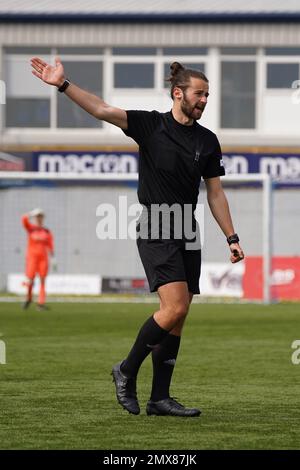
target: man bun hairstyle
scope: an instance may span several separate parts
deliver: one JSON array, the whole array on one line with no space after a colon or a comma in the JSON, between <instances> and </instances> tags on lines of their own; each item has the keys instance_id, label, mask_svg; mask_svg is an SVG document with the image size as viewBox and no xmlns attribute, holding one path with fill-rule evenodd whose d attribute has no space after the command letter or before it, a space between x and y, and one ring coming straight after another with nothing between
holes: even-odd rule
<instances>
[{"instance_id":1,"label":"man bun hairstyle","mask_svg":"<svg viewBox=\"0 0 300 470\"><path fill-rule=\"evenodd\" d=\"M204 73L201 71L186 68L178 62L173 62L170 66L170 76L165 80L170 82L171 86L170 94L172 99L174 98L173 96L174 88L177 87L181 89L183 92L189 87L191 77L200 79L208 83L208 80Z\"/></svg>"},{"instance_id":2,"label":"man bun hairstyle","mask_svg":"<svg viewBox=\"0 0 300 470\"><path fill-rule=\"evenodd\" d=\"M180 70L185 70L185 68L178 62L174 62L170 65L171 75L172 79L174 77L178 74Z\"/></svg>"}]
</instances>

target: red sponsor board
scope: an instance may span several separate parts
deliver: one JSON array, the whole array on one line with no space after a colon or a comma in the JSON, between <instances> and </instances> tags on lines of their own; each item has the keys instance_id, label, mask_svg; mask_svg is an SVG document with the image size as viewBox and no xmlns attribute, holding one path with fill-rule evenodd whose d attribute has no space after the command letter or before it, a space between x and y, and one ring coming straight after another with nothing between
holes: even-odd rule
<instances>
[{"instance_id":1,"label":"red sponsor board","mask_svg":"<svg viewBox=\"0 0 300 470\"><path fill-rule=\"evenodd\" d=\"M300 257L273 257L272 262L271 295L272 299L281 300L300 300ZM247 299L263 299L263 257L246 257L245 262L245 272L243 280L243 289L244 293L243 297Z\"/></svg>"},{"instance_id":2,"label":"red sponsor board","mask_svg":"<svg viewBox=\"0 0 300 470\"><path fill-rule=\"evenodd\" d=\"M1 153L1 148L0 150L0 171L24 171L25 169L25 163L23 159L19 157L2 152Z\"/></svg>"}]
</instances>

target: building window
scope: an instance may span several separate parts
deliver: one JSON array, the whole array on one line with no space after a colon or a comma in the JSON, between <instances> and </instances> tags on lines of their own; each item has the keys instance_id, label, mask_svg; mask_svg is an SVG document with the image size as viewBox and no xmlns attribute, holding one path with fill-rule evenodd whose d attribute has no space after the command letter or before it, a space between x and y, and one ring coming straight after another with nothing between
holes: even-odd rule
<instances>
[{"instance_id":1,"label":"building window","mask_svg":"<svg viewBox=\"0 0 300 470\"><path fill-rule=\"evenodd\" d=\"M177 56L190 56L197 55L195 56L207 55L208 51L208 48L204 47L166 47L162 48L162 54L164 55Z\"/></svg>"},{"instance_id":2,"label":"building window","mask_svg":"<svg viewBox=\"0 0 300 470\"><path fill-rule=\"evenodd\" d=\"M57 48L57 54L62 55L102 55L104 54L104 50L103 48L95 47L80 47L74 46L76 47L61 47Z\"/></svg>"},{"instance_id":3,"label":"building window","mask_svg":"<svg viewBox=\"0 0 300 470\"><path fill-rule=\"evenodd\" d=\"M33 128L44 128L50 126L50 87L44 84L31 74L29 64L30 56L25 55L21 56L17 55L11 55L5 59L5 81L7 85L7 98L5 110L5 117L6 127ZM44 56L48 60L51 58Z\"/></svg>"},{"instance_id":4,"label":"building window","mask_svg":"<svg viewBox=\"0 0 300 470\"><path fill-rule=\"evenodd\" d=\"M294 81L299 79L299 64L295 63L267 63L267 89L290 89Z\"/></svg>"},{"instance_id":5,"label":"building window","mask_svg":"<svg viewBox=\"0 0 300 470\"><path fill-rule=\"evenodd\" d=\"M220 49L221 55L256 55L256 48L250 47L221 47Z\"/></svg>"},{"instance_id":6,"label":"building window","mask_svg":"<svg viewBox=\"0 0 300 470\"><path fill-rule=\"evenodd\" d=\"M122 63L114 63L114 87L117 88L154 88L154 63Z\"/></svg>"},{"instance_id":7,"label":"building window","mask_svg":"<svg viewBox=\"0 0 300 470\"><path fill-rule=\"evenodd\" d=\"M101 62L83 62L64 61L64 67L66 76L71 77L72 81L82 88L98 96L102 96L103 85L102 72L103 67ZM96 128L103 127L103 122L96 119L77 105L62 93L62 94L57 95L57 126L60 128Z\"/></svg>"},{"instance_id":8,"label":"building window","mask_svg":"<svg viewBox=\"0 0 300 470\"><path fill-rule=\"evenodd\" d=\"M48 57L51 53L51 48L49 47L40 47L24 46L7 46L3 49L7 55L10 54L17 55L21 54L23 55L27 55L30 57L42 55L47 55Z\"/></svg>"},{"instance_id":9,"label":"building window","mask_svg":"<svg viewBox=\"0 0 300 470\"><path fill-rule=\"evenodd\" d=\"M5 52L5 61L4 78L7 85L7 101L5 109L5 124L7 128L17 127L22 128L99 128L103 127L103 123L91 116L62 94L53 93L53 87L45 84L34 76L31 72L30 59L35 56L39 56L49 63L53 63L54 54L66 54L74 56L63 59L63 63L66 75L75 83L84 89L88 90L98 96L103 96L103 63L100 56L95 55L103 53L103 48L86 48L70 47L55 49L40 47L6 47ZM57 115L53 114L57 107ZM93 58L88 56L94 54Z\"/></svg>"},{"instance_id":10,"label":"building window","mask_svg":"<svg viewBox=\"0 0 300 470\"><path fill-rule=\"evenodd\" d=\"M114 55L129 56L140 56L151 55L155 55L157 54L157 50L156 48L148 47L116 47L112 48L112 54Z\"/></svg>"},{"instance_id":11,"label":"building window","mask_svg":"<svg viewBox=\"0 0 300 470\"><path fill-rule=\"evenodd\" d=\"M256 72L256 63L243 61L238 62L228 61L223 61L221 64L221 128L251 129L255 128L255 114L256 82L255 78Z\"/></svg>"},{"instance_id":12,"label":"building window","mask_svg":"<svg viewBox=\"0 0 300 470\"><path fill-rule=\"evenodd\" d=\"M35 128L48 128L50 125L50 99L20 98L12 98L8 97L6 105L6 127Z\"/></svg>"},{"instance_id":13,"label":"building window","mask_svg":"<svg viewBox=\"0 0 300 470\"><path fill-rule=\"evenodd\" d=\"M300 56L300 47L272 47L268 48L265 48L265 55L278 56L291 56L296 55Z\"/></svg>"}]
</instances>

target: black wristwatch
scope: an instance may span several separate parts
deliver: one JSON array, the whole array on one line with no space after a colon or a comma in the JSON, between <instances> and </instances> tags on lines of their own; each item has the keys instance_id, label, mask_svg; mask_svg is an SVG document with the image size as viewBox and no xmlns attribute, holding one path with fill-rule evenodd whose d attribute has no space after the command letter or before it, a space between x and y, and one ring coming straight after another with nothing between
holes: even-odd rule
<instances>
[{"instance_id":1,"label":"black wristwatch","mask_svg":"<svg viewBox=\"0 0 300 470\"><path fill-rule=\"evenodd\" d=\"M59 92L65 92L69 85L70 85L70 81L71 80L65 79L63 83L58 89Z\"/></svg>"},{"instance_id":2,"label":"black wristwatch","mask_svg":"<svg viewBox=\"0 0 300 470\"><path fill-rule=\"evenodd\" d=\"M237 243L239 242L239 238L237 234L236 233L232 235L227 238L227 241L229 245L234 244L232 243Z\"/></svg>"}]
</instances>

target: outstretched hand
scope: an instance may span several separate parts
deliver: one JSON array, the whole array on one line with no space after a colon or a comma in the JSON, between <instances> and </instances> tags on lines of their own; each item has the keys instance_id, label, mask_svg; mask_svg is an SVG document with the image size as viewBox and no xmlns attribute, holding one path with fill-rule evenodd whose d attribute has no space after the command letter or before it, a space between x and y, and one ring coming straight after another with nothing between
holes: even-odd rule
<instances>
[{"instance_id":1,"label":"outstretched hand","mask_svg":"<svg viewBox=\"0 0 300 470\"><path fill-rule=\"evenodd\" d=\"M54 66L47 63L41 59L37 57L33 57L31 60L31 65L33 69L32 72L33 74L44 82L51 85L56 86L61 86L65 79L64 69L59 57L55 57L55 64Z\"/></svg>"},{"instance_id":2,"label":"outstretched hand","mask_svg":"<svg viewBox=\"0 0 300 470\"><path fill-rule=\"evenodd\" d=\"M233 243L230 245L230 249L231 253L230 259L232 263L236 263L244 259L244 254L241 248L238 243Z\"/></svg>"}]
</instances>

